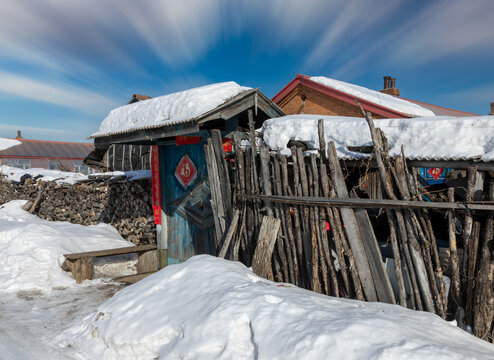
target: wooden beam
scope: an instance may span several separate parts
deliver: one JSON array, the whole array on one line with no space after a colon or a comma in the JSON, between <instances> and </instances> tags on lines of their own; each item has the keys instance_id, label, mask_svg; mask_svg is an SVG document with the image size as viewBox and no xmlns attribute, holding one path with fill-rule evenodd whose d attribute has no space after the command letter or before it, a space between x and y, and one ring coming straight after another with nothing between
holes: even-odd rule
<instances>
[{"instance_id":1,"label":"wooden beam","mask_svg":"<svg viewBox=\"0 0 494 360\"><path fill-rule=\"evenodd\" d=\"M242 198L259 200L297 205L322 206L327 206L343 208L364 208L419 209L457 210L494 211L494 205L487 202L457 203L441 202L427 202L383 199L349 198L307 197L300 196L248 195L237 194L236 196Z\"/></svg>"}]
</instances>

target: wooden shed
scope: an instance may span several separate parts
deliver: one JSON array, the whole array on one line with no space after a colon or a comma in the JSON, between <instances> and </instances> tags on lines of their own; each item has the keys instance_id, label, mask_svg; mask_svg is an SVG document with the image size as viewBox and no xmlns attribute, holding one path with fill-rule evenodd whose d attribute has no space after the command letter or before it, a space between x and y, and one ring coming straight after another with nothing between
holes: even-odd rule
<instances>
[{"instance_id":1,"label":"wooden shed","mask_svg":"<svg viewBox=\"0 0 494 360\"><path fill-rule=\"evenodd\" d=\"M207 170L204 146L211 137L211 130L220 130L223 137L241 128L247 128L249 123L249 109L256 128L260 127L265 120L274 117L283 116L284 112L258 89L242 87L232 81L200 87L131 104L113 110L102 123L99 131L92 135L96 148L104 148L111 144L155 145L153 151L156 155L153 160L153 197L161 209L157 221L161 223L158 243L160 266L183 261L194 255L203 253L216 254L216 244L213 215L210 202L210 191L207 179Z\"/></svg>"}]
</instances>

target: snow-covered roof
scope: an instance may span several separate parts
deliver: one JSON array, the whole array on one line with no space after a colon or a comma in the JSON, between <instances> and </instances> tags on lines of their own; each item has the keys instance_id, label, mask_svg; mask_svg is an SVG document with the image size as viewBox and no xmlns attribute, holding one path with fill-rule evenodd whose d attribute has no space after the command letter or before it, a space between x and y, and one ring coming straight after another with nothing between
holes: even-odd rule
<instances>
[{"instance_id":1,"label":"snow-covered roof","mask_svg":"<svg viewBox=\"0 0 494 360\"><path fill-rule=\"evenodd\" d=\"M375 126L381 128L387 137L390 155L396 156L401 154L401 146L403 146L406 157L411 160L441 161L471 160L487 162L494 161L494 116L481 116L460 118L440 116L433 117L387 119L374 119ZM276 118L265 121L261 130L265 142L272 150L279 150L286 155L290 154L287 144L289 140L297 140L306 143L310 149L319 149L319 144L317 123L319 119L324 119L325 142L334 141L339 157L343 159L361 159L370 155L348 150L348 147L355 147L372 145L369 128L364 118L312 115L301 114Z\"/></svg>"},{"instance_id":2,"label":"snow-covered roof","mask_svg":"<svg viewBox=\"0 0 494 360\"><path fill-rule=\"evenodd\" d=\"M378 105L391 109L410 116L435 116L434 112L424 107L406 100L404 100L394 96L386 94L360 86L333 79L321 76L314 77L310 77L311 80L320 84L348 94L360 99L366 100Z\"/></svg>"},{"instance_id":3,"label":"snow-covered roof","mask_svg":"<svg viewBox=\"0 0 494 360\"><path fill-rule=\"evenodd\" d=\"M119 107L111 111L103 121L98 131L90 136L92 138L120 134L135 131L162 127L187 122L195 119L205 114L245 91L251 90L251 88L241 86L234 82L223 82L195 88L150 99Z\"/></svg>"},{"instance_id":4,"label":"snow-covered roof","mask_svg":"<svg viewBox=\"0 0 494 360\"><path fill-rule=\"evenodd\" d=\"M0 151L3 150L7 149L14 146L21 144L21 142L17 140L5 138L0 138Z\"/></svg>"}]
</instances>

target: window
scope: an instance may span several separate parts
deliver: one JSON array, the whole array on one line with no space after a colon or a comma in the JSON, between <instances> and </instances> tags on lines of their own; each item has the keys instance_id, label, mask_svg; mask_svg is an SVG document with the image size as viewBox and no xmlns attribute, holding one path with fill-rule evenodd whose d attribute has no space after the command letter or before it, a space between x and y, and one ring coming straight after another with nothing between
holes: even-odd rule
<instances>
[{"instance_id":1,"label":"window","mask_svg":"<svg viewBox=\"0 0 494 360\"><path fill-rule=\"evenodd\" d=\"M31 161L28 159L5 159L4 162L5 165L18 168L25 169L29 169L31 166Z\"/></svg>"}]
</instances>

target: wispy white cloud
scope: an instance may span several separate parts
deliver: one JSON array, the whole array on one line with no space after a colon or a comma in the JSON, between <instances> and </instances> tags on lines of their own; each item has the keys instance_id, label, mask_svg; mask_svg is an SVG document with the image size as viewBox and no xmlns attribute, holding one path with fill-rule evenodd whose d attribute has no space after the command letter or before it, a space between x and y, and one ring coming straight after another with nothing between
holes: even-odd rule
<instances>
[{"instance_id":1,"label":"wispy white cloud","mask_svg":"<svg viewBox=\"0 0 494 360\"><path fill-rule=\"evenodd\" d=\"M468 2L461 0L444 0L434 2L420 13L404 24L396 33L397 35L392 45L393 51L389 53L394 60L399 61L406 60L408 64L421 64L456 54L470 52L472 56L484 55L485 56L494 54L494 38L493 33L494 3L490 0L479 0Z\"/></svg>"},{"instance_id":2,"label":"wispy white cloud","mask_svg":"<svg viewBox=\"0 0 494 360\"><path fill-rule=\"evenodd\" d=\"M108 111L117 106L118 102L113 99L91 91L73 86L67 85L56 85L50 82L46 82L24 77L16 74L5 72L0 72L0 92L37 101L54 104L65 107L80 110L87 113L99 113Z\"/></svg>"},{"instance_id":3,"label":"wispy white cloud","mask_svg":"<svg viewBox=\"0 0 494 360\"><path fill-rule=\"evenodd\" d=\"M491 58L494 54L494 38L492 34L492 20L494 16L494 3L490 0L478 0L474 2L466 2L462 0L438 0L426 4L426 6L412 10L407 16L400 15L399 24L373 38L372 42L366 46L359 44L360 50L353 57L348 57L345 62L333 69L333 76L341 78L355 77L367 71L374 66L388 67L411 68L431 63L438 60L455 61L455 56L460 55L474 61L480 58Z\"/></svg>"},{"instance_id":4,"label":"wispy white cloud","mask_svg":"<svg viewBox=\"0 0 494 360\"><path fill-rule=\"evenodd\" d=\"M381 0L366 1L364 0L349 0L349 1L337 3L327 15L325 25L319 37L315 39L314 45L305 59L303 67L308 68L328 63L342 51L351 52L357 56L359 52L363 51L367 48L373 45L361 41L373 31L379 22L389 20L391 16L404 2L404 0L389 1Z\"/></svg>"}]
</instances>

